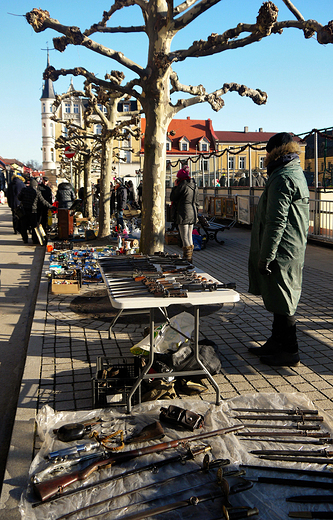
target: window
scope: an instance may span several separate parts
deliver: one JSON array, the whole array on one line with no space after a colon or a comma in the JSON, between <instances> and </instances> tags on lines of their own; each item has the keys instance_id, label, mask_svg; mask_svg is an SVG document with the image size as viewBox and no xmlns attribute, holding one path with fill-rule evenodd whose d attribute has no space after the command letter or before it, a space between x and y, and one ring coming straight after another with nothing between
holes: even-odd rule
<instances>
[{"instance_id":1,"label":"window","mask_svg":"<svg viewBox=\"0 0 333 520\"><path fill-rule=\"evenodd\" d=\"M45 149L44 147L43 152L44 161L46 161L46 147Z\"/></svg>"},{"instance_id":2,"label":"window","mask_svg":"<svg viewBox=\"0 0 333 520\"><path fill-rule=\"evenodd\" d=\"M129 112L130 110L130 105L128 104L123 104L123 112Z\"/></svg>"},{"instance_id":3,"label":"window","mask_svg":"<svg viewBox=\"0 0 333 520\"><path fill-rule=\"evenodd\" d=\"M74 104L74 113L78 114L79 112L79 104L75 103Z\"/></svg>"},{"instance_id":4,"label":"window","mask_svg":"<svg viewBox=\"0 0 333 520\"><path fill-rule=\"evenodd\" d=\"M234 170L235 168L235 156L231 155L233 156L229 156L228 161L228 165L229 169Z\"/></svg>"},{"instance_id":5,"label":"window","mask_svg":"<svg viewBox=\"0 0 333 520\"><path fill-rule=\"evenodd\" d=\"M131 161L131 152L128 150L123 150L123 157L126 163L130 163Z\"/></svg>"},{"instance_id":6,"label":"window","mask_svg":"<svg viewBox=\"0 0 333 520\"><path fill-rule=\"evenodd\" d=\"M52 114L53 110L53 106L51 103L50 107L50 111Z\"/></svg>"},{"instance_id":7,"label":"window","mask_svg":"<svg viewBox=\"0 0 333 520\"><path fill-rule=\"evenodd\" d=\"M209 172L209 161L207 160L203 160L203 171L207 172L208 170Z\"/></svg>"},{"instance_id":8,"label":"window","mask_svg":"<svg viewBox=\"0 0 333 520\"><path fill-rule=\"evenodd\" d=\"M52 122L50 125L50 129L51 137L54 138L54 126Z\"/></svg>"},{"instance_id":9,"label":"window","mask_svg":"<svg viewBox=\"0 0 333 520\"><path fill-rule=\"evenodd\" d=\"M170 139L168 137L166 140L166 149L167 151L171 151L172 147L172 143Z\"/></svg>"},{"instance_id":10,"label":"window","mask_svg":"<svg viewBox=\"0 0 333 520\"><path fill-rule=\"evenodd\" d=\"M239 157L239 169L245 169L246 167L246 158L244 157Z\"/></svg>"},{"instance_id":11,"label":"window","mask_svg":"<svg viewBox=\"0 0 333 520\"><path fill-rule=\"evenodd\" d=\"M71 109L70 104L71 103L65 103L65 113L69 113L71 112L70 107Z\"/></svg>"},{"instance_id":12,"label":"window","mask_svg":"<svg viewBox=\"0 0 333 520\"><path fill-rule=\"evenodd\" d=\"M167 160L169 161L166 161L166 171L169 173L171 173L172 170L171 165L171 161Z\"/></svg>"},{"instance_id":13,"label":"window","mask_svg":"<svg viewBox=\"0 0 333 520\"><path fill-rule=\"evenodd\" d=\"M188 144L186 142L182 142L181 146L181 150L183 151L187 151L188 149Z\"/></svg>"},{"instance_id":14,"label":"window","mask_svg":"<svg viewBox=\"0 0 333 520\"><path fill-rule=\"evenodd\" d=\"M64 137L68 137L68 129L65 125L63 128L63 135Z\"/></svg>"},{"instance_id":15,"label":"window","mask_svg":"<svg viewBox=\"0 0 333 520\"><path fill-rule=\"evenodd\" d=\"M201 146L201 151L208 151L208 147L207 143L202 143Z\"/></svg>"},{"instance_id":16,"label":"window","mask_svg":"<svg viewBox=\"0 0 333 520\"><path fill-rule=\"evenodd\" d=\"M52 163L54 160L54 150L55 149L51 148L51 159Z\"/></svg>"},{"instance_id":17,"label":"window","mask_svg":"<svg viewBox=\"0 0 333 520\"><path fill-rule=\"evenodd\" d=\"M44 114L46 111L46 106L44 102L42 105L42 110Z\"/></svg>"},{"instance_id":18,"label":"window","mask_svg":"<svg viewBox=\"0 0 333 520\"><path fill-rule=\"evenodd\" d=\"M99 125L95 125L95 134L96 134L100 135L102 132L102 125L98 124Z\"/></svg>"},{"instance_id":19,"label":"window","mask_svg":"<svg viewBox=\"0 0 333 520\"><path fill-rule=\"evenodd\" d=\"M260 169L264 169L264 163L265 157L260 157L259 160L259 167Z\"/></svg>"}]
</instances>

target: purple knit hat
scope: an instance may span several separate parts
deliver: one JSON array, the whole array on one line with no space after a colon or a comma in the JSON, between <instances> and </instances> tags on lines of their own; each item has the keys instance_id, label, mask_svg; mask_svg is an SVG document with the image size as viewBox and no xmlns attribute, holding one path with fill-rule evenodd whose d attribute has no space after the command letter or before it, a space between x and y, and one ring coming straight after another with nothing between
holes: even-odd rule
<instances>
[{"instance_id":1,"label":"purple knit hat","mask_svg":"<svg viewBox=\"0 0 333 520\"><path fill-rule=\"evenodd\" d=\"M190 177L189 173L188 168L184 167L186 168L180 169L177 173L177 178L180 180L189 179Z\"/></svg>"}]
</instances>

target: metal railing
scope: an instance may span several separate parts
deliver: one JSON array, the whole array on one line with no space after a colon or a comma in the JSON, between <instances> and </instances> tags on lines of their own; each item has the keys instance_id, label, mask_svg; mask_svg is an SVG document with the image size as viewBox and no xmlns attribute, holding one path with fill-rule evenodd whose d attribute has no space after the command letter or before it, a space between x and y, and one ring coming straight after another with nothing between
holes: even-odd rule
<instances>
[{"instance_id":1,"label":"metal railing","mask_svg":"<svg viewBox=\"0 0 333 520\"><path fill-rule=\"evenodd\" d=\"M333 201L329 200L324 200L310 199L310 216L309 237L326 241L333 243Z\"/></svg>"}]
</instances>

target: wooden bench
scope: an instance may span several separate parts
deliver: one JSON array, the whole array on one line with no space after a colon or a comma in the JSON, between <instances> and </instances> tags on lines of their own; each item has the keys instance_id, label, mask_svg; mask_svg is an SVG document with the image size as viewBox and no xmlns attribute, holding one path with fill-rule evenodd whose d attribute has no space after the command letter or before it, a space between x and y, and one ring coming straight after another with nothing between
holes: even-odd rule
<instances>
[{"instance_id":1,"label":"wooden bench","mask_svg":"<svg viewBox=\"0 0 333 520\"><path fill-rule=\"evenodd\" d=\"M235 225L236 221L232 220L229 224L222 224L215 221L215 217L208 219L201 215L198 215L198 222L195 226L199 233L205 237L206 246L209 240L214 240L221 245L224 244L224 240L220 240L218 237L218 232L223 232L230 229Z\"/></svg>"}]
</instances>

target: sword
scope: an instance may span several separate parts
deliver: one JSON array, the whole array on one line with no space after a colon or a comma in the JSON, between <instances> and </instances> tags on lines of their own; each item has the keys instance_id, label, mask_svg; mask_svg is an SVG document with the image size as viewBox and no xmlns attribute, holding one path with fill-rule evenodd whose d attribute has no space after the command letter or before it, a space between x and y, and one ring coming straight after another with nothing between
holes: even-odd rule
<instances>
[{"instance_id":1,"label":"sword","mask_svg":"<svg viewBox=\"0 0 333 520\"><path fill-rule=\"evenodd\" d=\"M256 428L271 429L275 430L276 429L280 429L284 430L286 429L307 430L320 430L320 425L316 424L312 425L306 424L308 425L299 424L286 426L284 425L271 425L259 424L255 423L253 424L244 424L245 429L246 428Z\"/></svg>"},{"instance_id":2,"label":"sword","mask_svg":"<svg viewBox=\"0 0 333 520\"><path fill-rule=\"evenodd\" d=\"M247 436L252 437L250 436L268 437L291 436L296 436L294 437L300 436L304 437L325 438L330 438L330 432L325 432L315 431L313 432L302 429L298 430L294 429L291 431L284 431L270 432L262 431L264 432L252 431L248 432L236 433L235 435L244 437ZM287 428L289 427L285 427L285 429Z\"/></svg>"},{"instance_id":3,"label":"sword","mask_svg":"<svg viewBox=\"0 0 333 520\"><path fill-rule=\"evenodd\" d=\"M317 495L304 495L298 496L300 495L288 497L286 499L287 502L304 503L318 503L322 504L329 503L333 503L333 495L325 495L319 494L321 495L315 494Z\"/></svg>"},{"instance_id":4,"label":"sword","mask_svg":"<svg viewBox=\"0 0 333 520\"><path fill-rule=\"evenodd\" d=\"M246 412L263 413L269 413L273 414L278 413L278 414L282 413L291 415L298 414L302 415L307 414L318 415L318 410L310 409L301 409L297 407L298 408L292 409L264 409L266 408L260 409L238 408L233 408L232 411Z\"/></svg>"},{"instance_id":5,"label":"sword","mask_svg":"<svg viewBox=\"0 0 333 520\"><path fill-rule=\"evenodd\" d=\"M254 450L249 452L256 455L279 455L300 456L321 457L333 457L333 451L329 451L325 449L317 450L276 450L262 449L260 450Z\"/></svg>"},{"instance_id":6,"label":"sword","mask_svg":"<svg viewBox=\"0 0 333 520\"><path fill-rule=\"evenodd\" d=\"M325 458L315 457L305 457L289 456L267 455L263 455L259 456L260 459L276 461L281 461L296 462L314 464L325 464L325 465L329 464L333 462L333 458L323 457Z\"/></svg>"}]
</instances>

